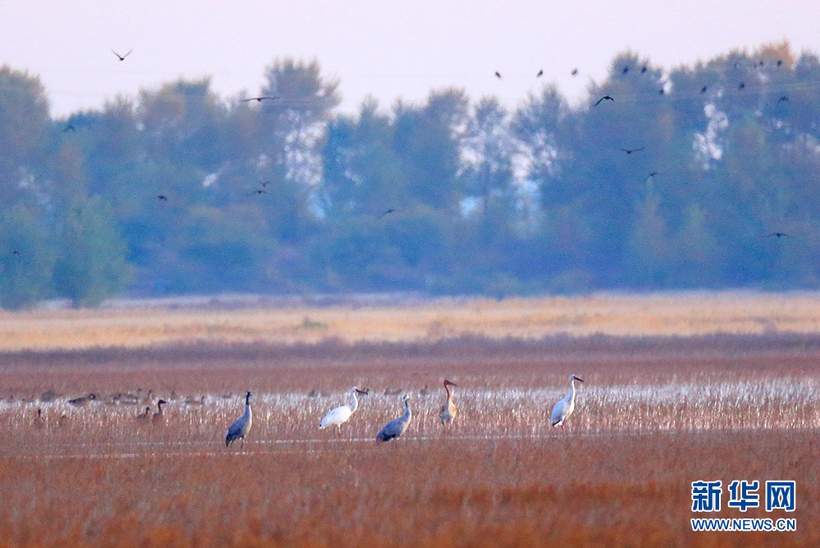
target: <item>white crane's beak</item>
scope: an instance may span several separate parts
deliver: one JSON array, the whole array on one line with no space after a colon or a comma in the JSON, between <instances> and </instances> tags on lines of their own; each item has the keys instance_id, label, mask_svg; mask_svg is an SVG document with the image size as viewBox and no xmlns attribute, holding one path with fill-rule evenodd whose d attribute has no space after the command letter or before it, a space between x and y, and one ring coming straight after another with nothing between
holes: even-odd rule
<instances>
[{"instance_id":1,"label":"white crane's beak","mask_svg":"<svg viewBox=\"0 0 820 548\"><path fill-rule=\"evenodd\" d=\"M574 379L578 381L583 383L584 381L580 378L576 376L573 376Z\"/></svg>"}]
</instances>

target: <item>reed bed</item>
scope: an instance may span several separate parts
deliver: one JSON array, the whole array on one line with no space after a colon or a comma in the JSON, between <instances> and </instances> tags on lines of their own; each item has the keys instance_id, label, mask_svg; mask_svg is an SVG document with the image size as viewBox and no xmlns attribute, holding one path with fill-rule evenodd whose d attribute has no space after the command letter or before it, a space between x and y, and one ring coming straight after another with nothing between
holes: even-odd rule
<instances>
[{"instance_id":1,"label":"reed bed","mask_svg":"<svg viewBox=\"0 0 820 548\"><path fill-rule=\"evenodd\" d=\"M698 336L717 334L769 335L779 333L820 334L820 293L765 294L749 292L686 292L671 294L625 295L600 294L591 296L493 300L485 299L442 299L393 305L376 303L368 306L357 304L273 306L263 299L238 309L214 298L207 306L143 307L112 308L96 310L37 310L29 312L0 313L0 351L102 348L143 348L184 343L243 344L312 344L330 339L351 343L434 341L462 336L531 339L553 336L587 337L592 335L629 336Z\"/></svg>"}]
</instances>

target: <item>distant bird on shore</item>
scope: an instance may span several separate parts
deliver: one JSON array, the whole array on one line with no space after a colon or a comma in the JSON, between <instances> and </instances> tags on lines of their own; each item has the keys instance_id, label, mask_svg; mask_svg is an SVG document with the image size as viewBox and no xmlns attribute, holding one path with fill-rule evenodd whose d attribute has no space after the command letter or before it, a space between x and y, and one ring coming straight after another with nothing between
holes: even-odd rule
<instances>
[{"instance_id":1,"label":"distant bird on shore","mask_svg":"<svg viewBox=\"0 0 820 548\"><path fill-rule=\"evenodd\" d=\"M84 405L89 401L94 400L98 397L94 393L90 393L86 396L79 397L68 400L68 403L75 406L80 406Z\"/></svg>"},{"instance_id":2,"label":"distant bird on shore","mask_svg":"<svg viewBox=\"0 0 820 548\"><path fill-rule=\"evenodd\" d=\"M620 148L620 150L624 152L628 155L629 155L633 153L642 151L646 148L644 147L639 147L641 148L632 149Z\"/></svg>"},{"instance_id":3,"label":"distant bird on shore","mask_svg":"<svg viewBox=\"0 0 820 548\"><path fill-rule=\"evenodd\" d=\"M571 393L567 396L556 403L552 410L551 417L551 424L553 427L560 426L564 429L564 423L570 417L574 410L575 406L575 393L576 395L575 381L585 382L574 374L569 376L569 379L571 383Z\"/></svg>"},{"instance_id":4,"label":"distant bird on shore","mask_svg":"<svg viewBox=\"0 0 820 548\"><path fill-rule=\"evenodd\" d=\"M37 410L36 416L34 419L33 425L35 429L42 429L44 426L44 420L42 416L42 412L40 407Z\"/></svg>"},{"instance_id":5,"label":"distant bird on shore","mask_svg":"<svg viewBox=\"0 0 820 548\"><path fill-rule=\"evenodd\" d=\"M606 101L610 101L614 102L614 100L611 96L607 95L606 95L602 97L595 103L594 107L595 106L597 106L602 102L606 100Z\"/></svg>"},{"instance_id":6,"label":"distant bird on shore","mask_svg":"<svg viewBox=\"0 0 820 548\"><path fill-rule=\"evenodd\" d=\"M163 423L164 419L162 405L168 403L163 399L159 399L157 403L158 408L158 412L153 415L152 420L152 424L159 424Z\"/></svg>"},{"instance_id":7,"label":"distant bird on shore","mask_svg":"<svg viewBox=\"0 0 820 548\"><path fill-rule=\"evenodd\" d=\"M319 424L319 428L324 428L328 426L337 426L337 434L340 434L340 428L342 424L349 420L352 415L358 408L359 404L357 394L366 395L369 393L356 387L352 387L349 392L350 402L348 405L343 405L330 410L321 420Z\"/></svg>"},{"instance_id":8,"label":"distant bird on shore","mask_svg":"<svg viewBox=\"0 0 820 548\"><path fill-rule=\"evenodd\" d=\"M247 391L245 399L245 411L243 415L232 424L228 430L226 438L226 447L228 446L237 439L243 440L241 446L243 449L245 438L251 427L252 423L252 416L251 407L249 401L252 393Z\"/></svg>"},{"instance_id":9,"label":"distant bird on shore","mask_svg":"<svg viewBox=\"0 0 820 548\"><path fill-rule=\"evenodd\" d=\"M767 234L762 237L775 237L779 238L784 237L790 237L790 235L785 233L779 232L775 232L773 233Z\"/></svg>"},{"instance_id":10,"label":"distant bird on shore","mask_svg":"<svg viewBox=\"0 0 820 548\"><path fill-rule=\"evenodd\" d=\"M129 50L126 54L122 55L121 55L112 49L111 51L116 55L119 60L120 61L124 61L126 57L132 53L133 49Z\"/></svg>"},{"instance_id":11,"label":"distant bird on shore","mask_svg":"<svg viewBox=\"0 0 820 548\"><path fill-rule=\"evenodd\" d=\"M148 406L146 406L144 411L140 413L136 416L137 419L141 421L147 421L150 415L151 408Z\"/></svg>"},{"instance_id":12,"label":"distant bird on shore","mask_svg":"<svg viewBox=\"0 0 820 548\"><path fill-rule=\"evenodd\" d=\"M405 432L412 418L412 414L409 405L410 396L405 394L402 399L405 406L405 412L403 416L388 422L378 434L376 438L376 442L386 442L399 437Z\"/></svg>"},{"instance_id":13,"label":"distant bird on shore","mask_svg":"<svg viewBox=\"0 0 820 548\"><path fill-rule=\"evenodd\" d=\"M445 379L443 383L446 393L446 400L444 405L442 406L439 414L442 425L448 426L452 424L457 414L457 409L452 398L449 386L458 386L454 383Z\"/></svg>"}]
</instances>

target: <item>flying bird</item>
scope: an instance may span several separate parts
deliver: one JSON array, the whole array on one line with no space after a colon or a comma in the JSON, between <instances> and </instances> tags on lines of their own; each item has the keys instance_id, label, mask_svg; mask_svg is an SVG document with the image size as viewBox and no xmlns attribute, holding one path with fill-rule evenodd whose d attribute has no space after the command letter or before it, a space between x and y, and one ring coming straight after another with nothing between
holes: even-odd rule
<instances>
[{"instance_id":1,"label":"flying bird","mask_svg":"<svg viewBox=\"0 0 820 548\"><path fill-rule=\"evenodd\" d=\"M784 237L791 237L788 234L780 232L775 232L768 234L764 235L764 237L775 237L779 238Z\"/></svg>"},{"instance_id":2,"label":"flying bird","mask_svg":"<svg viewBox=\"0 0 820 548\"><path fill-rule=\"evenodd\" d=\"M627 74L629 71L629 66L625 66L622 71L623 74Z\"/></svg>"},{"instance_id":3,"label":"flying bird","mask_svg":"<svg viewBox=\"0 0 820 548\"><path fill-rule=\"evenodd\" d=\"M577 75L579 71L578 68L573 68L571 72L572 77Z\"/></svg>"},{"instance_id":4,"label":"flying bird","mask_svg":"<svg viewBox=\"0 0 820 548\"><path fill-rule=\"evenodd\" d=\"M789 101L789 98L786 96L782 96L778 98L778 103L785 102Z\"/></svg>"},{"instance_id":5,"label":"flying bird","mask_svg":"<svg viewBox=\"0 0 820 548\"><path fill-rule=\"evenodd\" d=\"M340 428L342 424L349 420L352 415L358 408L358 401L357 394L366 395L369 393L356 387L352 387L349 392L350 398L350 404L337 407L328 412L321 420L319 424L319 428L324 428L328 426L337 426L337 434L340 434Z\"/></svg>"},{"instance_id":6,"label":"flying bird","mask_svg":"<svg viewBox=\"0 0 820 548\"><path fill-rule=\"evenodd\" d=\"M405 394L402 398L405 406L405 412L403 416L388 422L378 434L376 438L376 442L386 442L399 437L405 432L412 418L412 414L409 405L410 396Z\"/></svg>"},{"instance_id":7,"label":"flying bird","mask_svg":"<svg viewBox=\"0 0 820 548\"><path fill-rule=\"evenodd\" d=\"M76 132L76 128L72 125L70 124L68 124L64 127L63 132L63 133L72 132Z\"/></svg>"},{"instance_id":8,"label":"flying bird","mask_svg":"<svg viewBox=\"0 0 820 548\"><path fill-rule=\"evenodd\" d=\"M457 414L457 409L453 401L449 386L458 386L454 383L445 379L443 384L445 389L447 398L445 404L441 407L440 418L442 425L449 426L455 418Z\"/></svg>"},{"instance_id":9,"label":"flying bird","mask_svg":"<svg viewBox=\"0 0 820 548\"><path fill-rule=\"evenodd\" d=\"M127 56L133 51L133 49L129 50L126 54L122 55L118 54L117 52L112 49L111 51L116 55L119 60L120 61L124 61Z\"/></svg>"},{"instance_id":10,"label":"flying bird","mask_svg":"<svg viewBox=\"0 0 820 548\"><path fill-rule=\"evenodd\" d=\"M267 194L268 192L262 189L257 189L248 194L249 195L256 195Z\"/></svg>"},{"instance_id":11,"label":"flying bird","mask_svg":"<svg viewBox=\"0 0 820 548\"><path fill-rule=\"evenodd\" d=\"M743 90L745 87L745 82L740 82L738 86L738 90Z\"/></svg>"},{"instance_id":12,"label":"flying bird","mask_svg":"<svg viewBox=\"0 0 820 548\"><path fill-rule=\"evenodd\" d=\"M243 415L232 424L228 430L226 438L226 447L236 440L241 438L242 441L241 446L243 449L245 438L251 427L252 423L252 416L251 407L249 401L252 393L247 391L245 399L245 410Z\"/></svg>"},{"instance_id":13,"label":"flying bird","mask_svg":"<svg viewBox=\"0 0 820 548\"><path fill-rule=\"evenodd\" d=\"M500 72L497 71L494 73L497 78L498 79L502 79L502 77L500 73Z\"/></svg>"},{"instance_id":14,"label":"flying bird","mask_svg":"<svg viewBox=\"0 0 820 548\"><path fill-rule=\"evenodd\" d=\"M544 72L542 69L540 70L539 70L536 76L537 78L542 76Z\"/></svg>"},{"instance_id":15,"label":"flying bird","mask_svg":"<svg viewBox=\"0 0 820 548\"><path fill-rule=\"evenodd\" d=\"M707 91L708 87L707 85L703 85L701 89L701 93L705 93Z\"/></svg>"},{"instance_id":16,"label":"flying bird","mask_svg":"<svg viewBox=\"0 0 820 548\"><path fill-rule=\"evenodd\" d=\"M166 195L164 195L160 194L162 195L157 195L157 199L158 199L162 201L167 201L168 199Z\"/></svg>"},{"instance_id":17,"label":"flying bird","mask_svg":"<svg viewBox=\"0 0 820 548\"><path fill-rule=\"evenodd\" d=\"M624 152L628 155L633 154L631 153L643 151L645 147L639 147L641 148L632 149L628 149L622 148L618 149Z\"/></svg>"},{"instance_id":18,"label":"flying bird","mask_svg":"<svg viewBox=\"0 0 820 548\"><path fill-rule=\"evenodd\" d=\"M14 255L20 256L20 252L16 249L11 251L11 254Z\"/></svg>"},{"instance_id":19,"label":"flying bird","mask_svg":"<svg viewBox=\"0 0 820 548\"><path fill-rule=\"evenodd\" d=\"M643 66L641 69L641 74L643 74L647 72L648 68L647 66Z\"/></svg>"},{"instance_id":20,"label":"flying bird","mask_svg":"<svg viewBox=\"0 0 820 548\"><path fill-rule=\"evenodd\" d=\"M585 382L574 374L569 376L571 384L571 393L567 396L556 403L552 410L551 417L551 424L553 427L560 426L564 429L564 423L570 417L574 410L575 404L575 393L576 395L575 381Z\"/></svg>"},{"instance_id":21,"label":"flying bird","mask_svg":"<svg viewBox=\"0 0 820 548\"><path fill-rule=\"evenodd\" d=\"M260 102L264 100L274 100L278 98L278 94L277 96L261 96L242 99L241 102L246 102L255 101Z\"/></svg>"},{"instance_id":22,"label":"flying bird","mask_svg":"<svg viewBox=\"0 0 820 548\"><path fill-rule=\"evenodd\" d=\"M614 103L614 99L611 96L607 95L606 95L602 97L595 103L594 107L595 106L597 106L602 102L606 100L609 101L613 101Z\"/></svg>"},{"instance_id":23,"label":"flying bird","mask_svg":"<svg viewBox=\"0 0 820 548\"><path fill-rule=\"evenodd\" d=\"M389 208L382 213L379 218L382 218L389 214L394 213L397 211L395 208Z\"/></svg>"}]
</instances>

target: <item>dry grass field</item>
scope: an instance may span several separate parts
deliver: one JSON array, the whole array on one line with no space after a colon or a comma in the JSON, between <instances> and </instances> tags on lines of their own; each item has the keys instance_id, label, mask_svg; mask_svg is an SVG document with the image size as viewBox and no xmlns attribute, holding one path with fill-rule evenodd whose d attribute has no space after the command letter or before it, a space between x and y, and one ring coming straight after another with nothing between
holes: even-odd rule
<instances>
[{"instance_id":1,"label":"dry grass field","mask_svg":"<svg viewBox=\"0 0 820 548\"><path fill-rule=\"evenodd\" d=\"M424 546L820 546L820 367L820 339L810 317L817 298L764 296L757 305L719 295L679 301L667 296L570 300L451 302L400 307L255 309L52 311L0 317L0 546L182 546ZM691 481L796 480L796 512L727 509L708 516L691 512ZM798 531L760 533L692 532L691 517L795 517ZM316 428L325 411L343 403L353 384L372 389L340 434ZM225 429L242 413L244 391L253 391L254 424L244 448L224 446ZM377 446L373 437L387 421L402 414L402 393L412 394L413 422L403 439ZM550 407L568 392L570 372L580 376L576 411L563 432L548 425ZM454 381L459 417L447 432L437 421L444 377ZM167 401L163 423L137 420L135 415L160 397ZM547 318L557 310L563 315L551 332ZM93 393L96 397L75 405L68 400ZM674 332L673 326L689 325L692 331Z\"/></svg>"}]
</instances>

